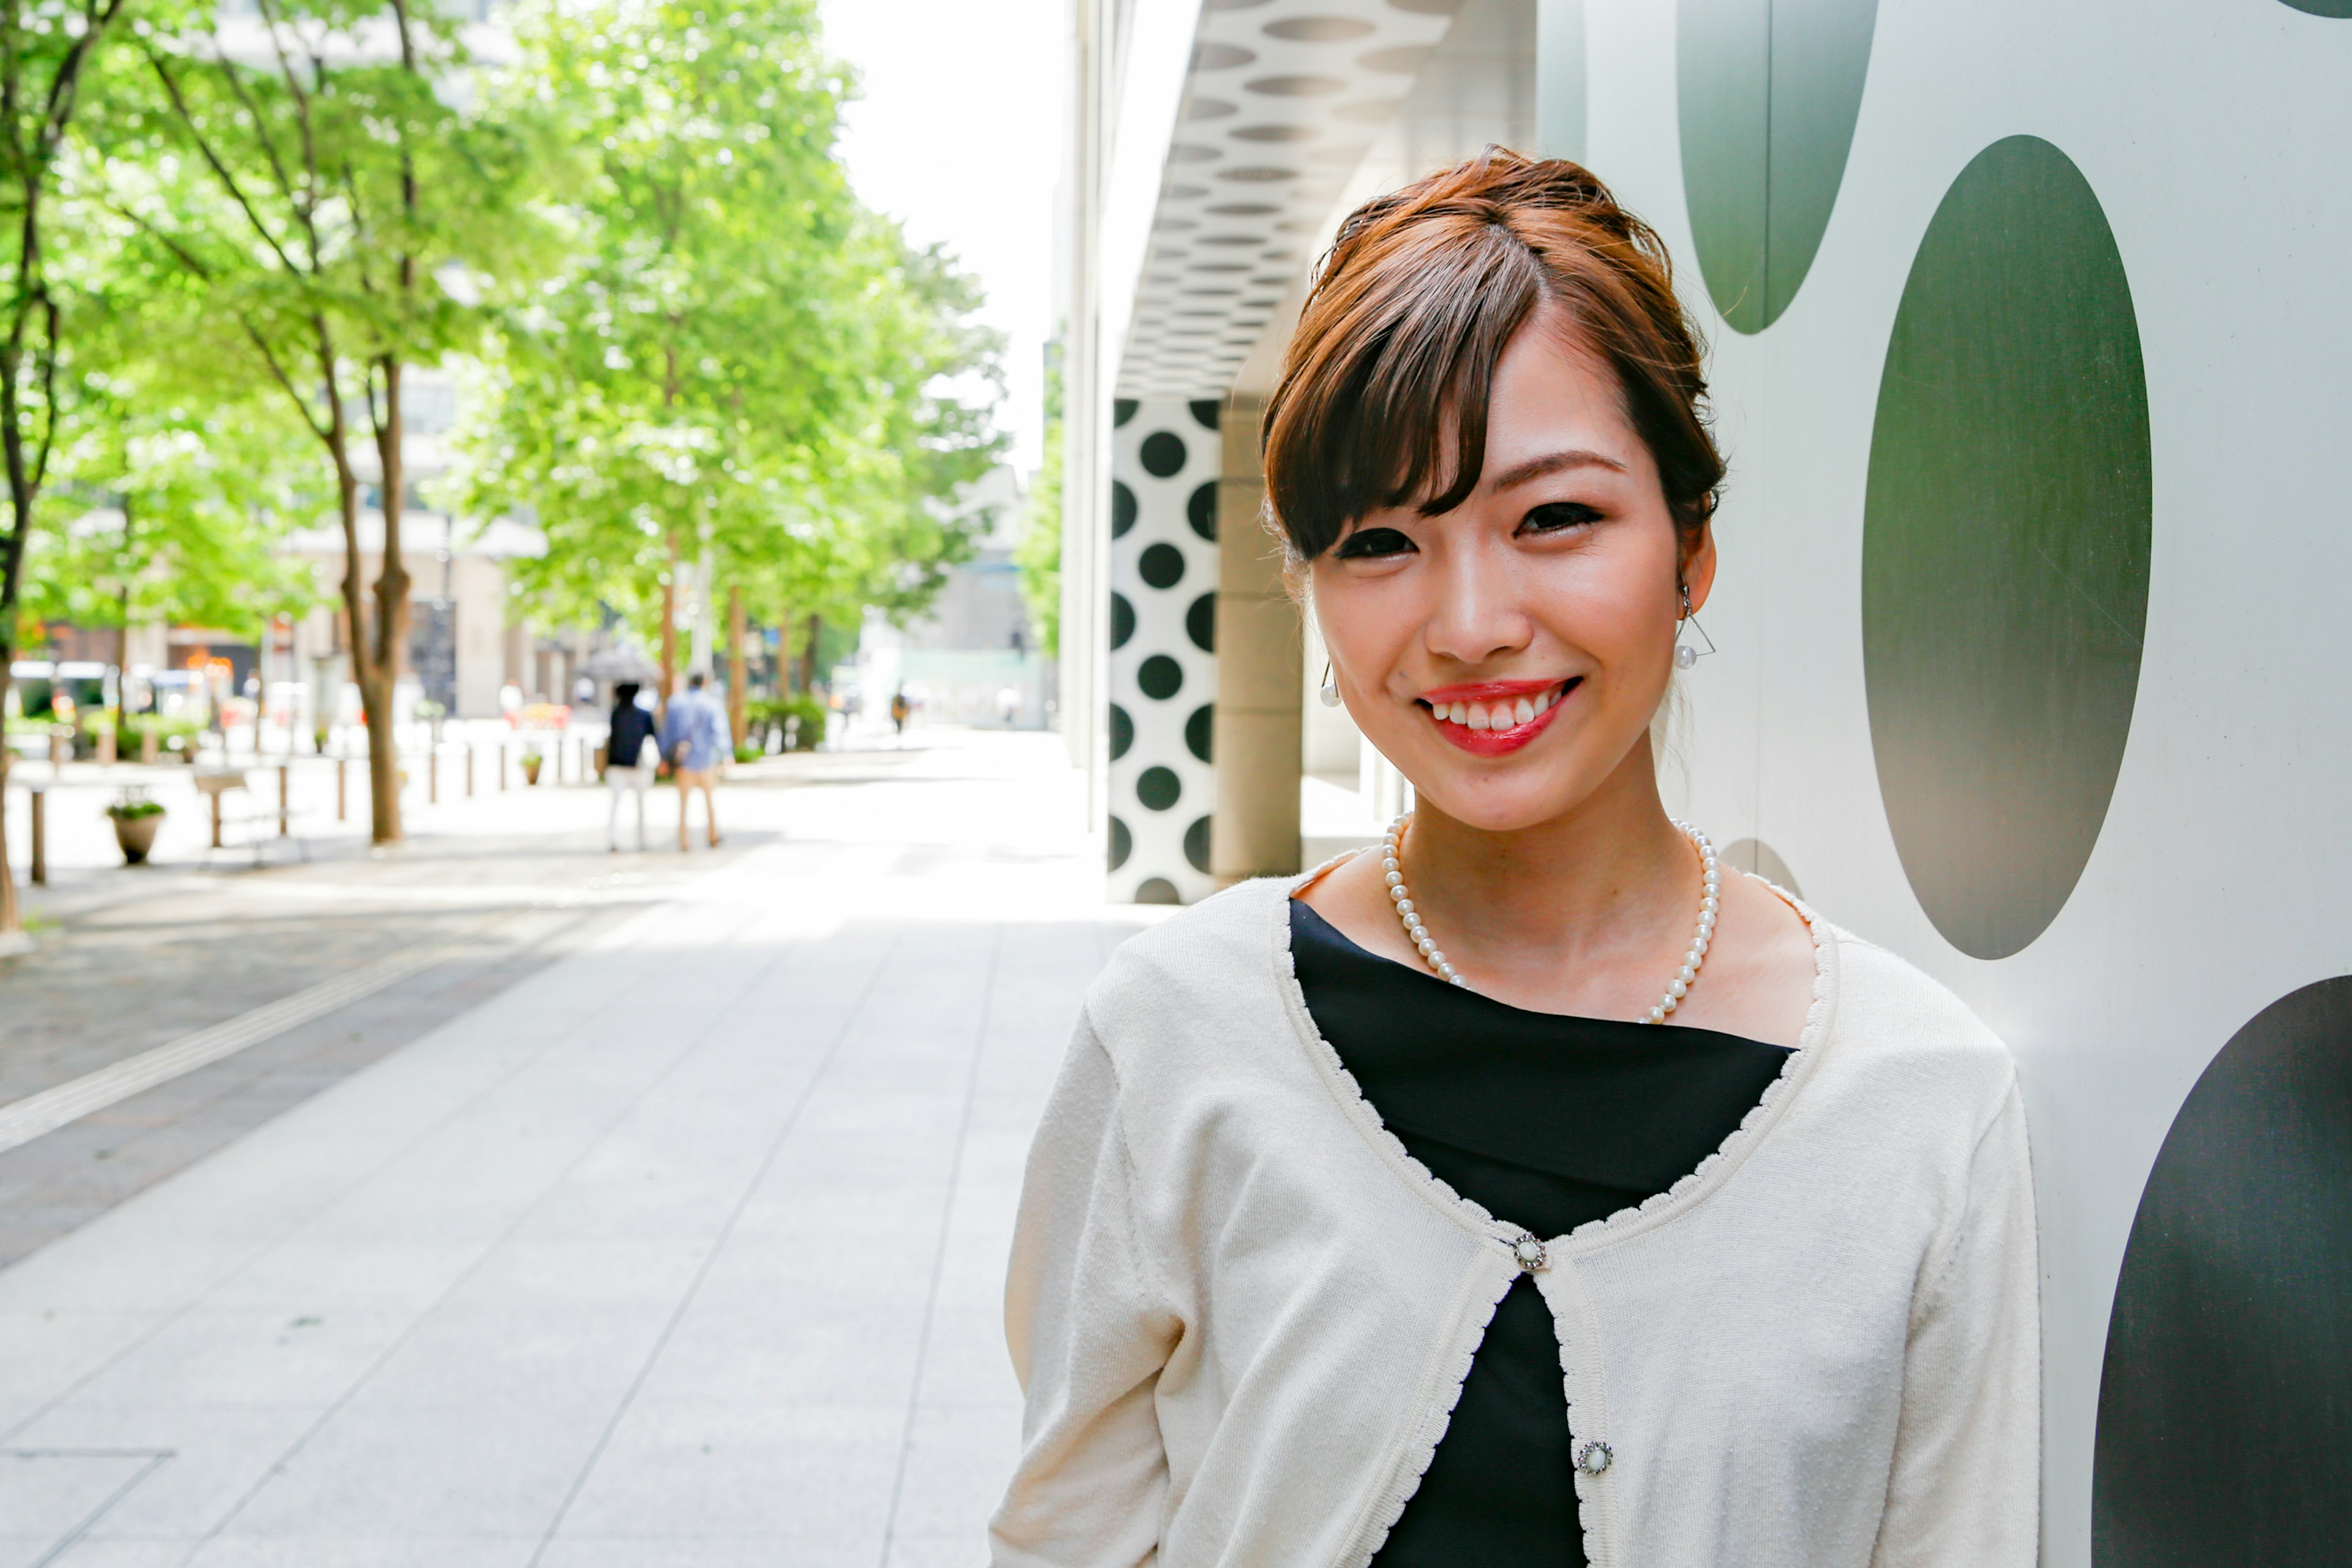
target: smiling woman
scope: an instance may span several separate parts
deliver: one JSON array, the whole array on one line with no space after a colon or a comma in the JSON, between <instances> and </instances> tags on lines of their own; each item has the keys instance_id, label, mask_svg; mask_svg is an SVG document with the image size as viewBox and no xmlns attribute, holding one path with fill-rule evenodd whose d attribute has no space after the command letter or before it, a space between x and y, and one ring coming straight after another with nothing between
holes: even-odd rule
<instances>
[{"instance_id":1,"label":"smiling woman","mask_svg":"<svg viewBox=\"0 0 2352 1568\"><path fill-rule=\"evenodd\" d=\"M2022 1568L2037 1552L2038 1423L2034 1234L2021 1107L2007 1051L1947 992L1718 857L1704 831L1665 815L1648 736L1675 668L1678 630L1715 586L1714 500L1725 472L1707 429L1702 361L1657 237L1580 167L1495 152L1360 209L1320 270L1265 419L1268 498L1350 716L1416 790L1381 847L1297 878L1242 885L1129 941L1094 990L1030 1162L1007 1317L1029 1404L1028 1448L996 1523L997 1561L1513 1565L1783 1563Z\"/></svg>"}]
</instances>

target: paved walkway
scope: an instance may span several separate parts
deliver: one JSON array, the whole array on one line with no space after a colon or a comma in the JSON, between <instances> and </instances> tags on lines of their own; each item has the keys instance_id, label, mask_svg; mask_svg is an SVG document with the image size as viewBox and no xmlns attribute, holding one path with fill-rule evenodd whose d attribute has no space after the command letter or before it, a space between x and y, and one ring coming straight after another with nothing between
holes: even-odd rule
<instances>
[{"instance_id":1,"label":"paved walkway","mask_svg":"<svg viewBox=\"0 0 2352 1568\"><path fill-rule=\"evenodd\" d=\"M832 759L772 801L777 838L606 927L564 955L0 1272L0 1568L668 1565L970 1563L1013 1449L1018 1409L1000 1337L1001 1276L1024 1151L1082 991L1130 918L1099 904L1099 870L1075 834L1076 786L1045 737L1012 736L894 756Z\"/></svg>"}]
</instances>

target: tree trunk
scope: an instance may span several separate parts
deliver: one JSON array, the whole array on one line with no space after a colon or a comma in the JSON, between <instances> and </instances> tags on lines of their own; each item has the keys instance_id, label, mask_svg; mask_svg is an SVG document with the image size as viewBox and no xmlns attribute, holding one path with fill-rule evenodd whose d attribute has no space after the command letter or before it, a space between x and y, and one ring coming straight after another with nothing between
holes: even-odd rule
<instances>
[{"instance_id":1,"label":"tree trunk","mask_svg":"<svg viewBox=\"0 0 2352 1568\"><path fill-rule=\"evenodd\" d=\"M13 759L13 750L0 737L0 936L22 931L22 918L7 851L6 832L6 807L8 774ZM13 683L13 637L0 630L0 711L5 711L9 690ZM14 626L14 609L12 605L5 615L0 615L0 628Z\"/></svg>"},{"instance_id":2,"label":"tree trunk","mask_svg":"<svg viewBox=\"0 0 2352 1568\"><path fill-rule=\"evenodd\" d=\"M742 592L740 585L730 585L729 593L728 626L728 706L731 734L736 744L741 744L746 737L747 675L745 650L747 626Z\"/></svg>"},{"instance_id":3,"label":"tree trunk","mask_svg":"<svg viewBox=\"0 0 2352 1568\"><path fill-rule=\"evenodd\" d=\"M808 617L807 632L801 660L801 688L805 692L814 693L815 669L823 625L822 615L812 611Z\"/></svg>"},{"instance_id":4,"label":"tree trunk","mask_svg":"<svg viewBox=\"0 0 2352 1568\"><path fill-rule=\"evenodd\" d=\"M131 498L126 494L121 498L124 518L122 557L123 581L118 595L118 624L115 629L114 667L116 670L112 718L116 760L123 758L125 736L128 635L134 566L133 556L134 524Z\"/></svg>"},{"instance_id":5,"label":"tree trunk","mask_svg":"<svg viewBox=\"0 0 2352 1568\"><path fill-rule=\"evenodd\" d=\"M375 427L381 478L380 490L383 525L380 567L374 585L373 638L359 684L369 726L372 841L379 845L397 842L403 837L395 694L407 638L410 581L403 558L400 524L404 506L404 474L403 465L402 363L389 357L381 363L384 397L383 413Z\"/></svg>"},{"instance_id":6,"label":"tree trunk","mask_svg":"<svg viewBox=\"0 0 2352 1568\"><path fill-rule=\"evenodd\" d=\"M666 718L667 703L676 692L677 669L677 579L679 558L675 531L667 536L667 570L664 580L660 626L660 677L658 710Z\"/></svg>"}]
</instances>

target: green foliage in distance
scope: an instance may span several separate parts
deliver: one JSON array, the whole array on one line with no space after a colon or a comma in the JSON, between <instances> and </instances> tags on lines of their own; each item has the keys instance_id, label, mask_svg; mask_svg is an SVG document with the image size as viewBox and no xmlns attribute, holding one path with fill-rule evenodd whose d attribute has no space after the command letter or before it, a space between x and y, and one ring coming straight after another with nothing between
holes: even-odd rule
<instances>
[{"instance_id":1,"label":"green foliage in distance","mask_svg":"<svg viewBox=\"0 0 2352 1568\"><path fill-rule=\"evenodd\" d=\"M177 26L142 18L131 29L144 72L121 83L121 101L95 136L103 205L133 228L159 268L168 261L202 289L210 316L235 328L242 352L221 369L241 386L266 378L312 437L344 538L346 646L370 731L372 834L379 843L401 837L393 693L407 634L409 584L400 536L404 483L403 389L406 369L476 347L485 324L484 295L516 285L553 255L534 199L559 162L527 115L488 111L457 20L438 7L413 9L408 0L262 0L258 18L200 9ZM362 486L369 479L389 498L380 542L362 539ZM362 553L382 559L373 588L362 583Z\"/></svg>"},{"instance_id":2,"label":"green foliage in distance","mask_svg":"<svg viewBox=\"0 0 2352 1568\"><path fill-rule=\"evenodd\" d=\"M55 247L49 222L73 131L95 66L118 30L131 0L17 0L0 12L0 227L7 237L0 242L0 472L5 479L6 506L0 517L0 709L5 709L16 641L25 574L64 407L72 402L71 333L80 321L71 286L53 274ZM0 935L21 930L21 916L6 849L6 790L0 787ZM4 783L10 752L0 746L0 784ZM175 0L150 0L160 12Z\"/></svg>"},{"instance_id":3,"label":"green foliage in distance","mask_svg":"<svg viewBox=\"0 0 2352 1568\"><path fill-rule=\"evenodd\" d=\"M667 588L682 602L697 559L709 552L718 595L738 588L762 616L818 612L851 619L868 603L902 616L926 604L947 565L968 555L989 520L950 511L945 500L990 468L1001 447L982 403L956 394L996 382L994 339L964 322L977 292L937 251L918 251L854 200L833 150L846 76L822 50L811 0L733 9L686 0L599 0L527 10L517 18L524 61L507 85L593 163L564 205L572 259L561 275L510 309L463 445L468 463L461 500L479 514L512 509L537 521L547 553L518 570L519 588L553 616L587 616L609 605L649 630L663 618Z\"/></svg>"},{"instance_id":4,"label":"green foliage in distance","mask_svg":"<svg viewBox=\"0 0 2352 1568\"><path fill-rule=\"evenodd\" d=\"M1045 374L1043 461L1027 500L1015 553L1023 596L1034 624L1038 627L1042 650L1047 658L1058 658L1064 473L1064 430L1062 376L1057 345Z\"/></svg>"}]
</instances>

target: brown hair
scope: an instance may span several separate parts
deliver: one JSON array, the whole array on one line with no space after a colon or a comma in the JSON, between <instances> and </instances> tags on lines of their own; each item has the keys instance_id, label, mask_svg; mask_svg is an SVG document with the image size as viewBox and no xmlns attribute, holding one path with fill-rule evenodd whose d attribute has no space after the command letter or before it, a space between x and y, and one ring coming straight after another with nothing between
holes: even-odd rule
<instances>
[{"instance_id":1,"label":"brown hair","mask_svg":"<svg viewBox=\"0 0 2352 1568\"><path fill-rule=\"evenodd\" d=\"M1269 508L1299 560L1314 559L1368 510L1417 502L1423 516L1450 511L1475 489L1482 470L1491 381L1507 342L1541 305L1557 304L1619 379L1630 421L1653 455L1670 511L1686 541L1707 521L1726 468L1708 429L1701 339L1676 300L1664 245L1586 169L1563 160L1535 161L1494 146L1475 158L1365 205L1349 217L1319 268L1261 426ZM1446 421L1456 437L1453 474L1441 474Z\"/></svg>"}]
</instances>

